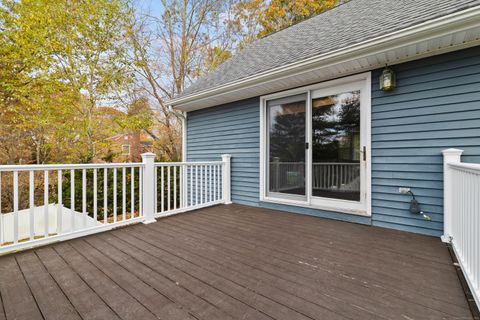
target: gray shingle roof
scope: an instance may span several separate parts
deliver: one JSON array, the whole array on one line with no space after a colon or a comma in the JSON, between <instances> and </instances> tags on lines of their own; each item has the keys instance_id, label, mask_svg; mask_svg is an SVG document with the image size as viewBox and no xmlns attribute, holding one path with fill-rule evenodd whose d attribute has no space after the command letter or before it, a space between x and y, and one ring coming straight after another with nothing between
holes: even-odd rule
<instances>
[{"instance_id":1,"label":"gray shingle roof","mask_svg":"<svg viewBox=\"0 0 480 320\"><path fill-rule=\"evenodd\" d=\"M188 95L229 83L263 72L335 50L340 49L430 20L472 7L480 5L480 0L352 0L344 4L297 24L266 37L258 40L239 52L216 69L200 78L185 90L181 96Z\"/></svg>"}]
</instances>

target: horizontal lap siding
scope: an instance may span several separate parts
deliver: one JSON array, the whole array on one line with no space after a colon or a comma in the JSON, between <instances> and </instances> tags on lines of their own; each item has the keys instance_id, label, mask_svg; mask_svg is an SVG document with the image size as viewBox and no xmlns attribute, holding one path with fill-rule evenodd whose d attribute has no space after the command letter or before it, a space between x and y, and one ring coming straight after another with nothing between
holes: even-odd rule
<instances>
[{"instance_id":1,"label":"horizontal lap siding","mask_svg":"<svg viewBox=\"0 0 480 320\"><path fill-rule=\"evenodd\" d=\"M259 98L253 98L221 106L190 112L187 117L187 157L188 161L219 160L221 154L227 153L232 155L232 201L236 203L262 207L336 219L366 224L370 224L372 219L363 217L307 208L262 202L259 202L259 125Z\"/></svg>"},{"instance_id":2,"label":"horizontal lap siding","mask_svg":"<svg viewBox=\"0 0 480 320\"><path fill-rule=\"evenodd\" d=\"M442 150L453 147L465 150L463 161L480 162L480 47L416 61L395 66L398 87L390 93L384 93L378 89L378 80L381 70L373 72L372 115L372 225L388 227L433 235L441 235L443 228L443 165ZM421 217L408 212L410 196L398 194L398 186L410 186L421 204L421 209L433 219L430 223Z\"/></svg>"},{"instance_id":3,"label":"horizontal lap siding","mask_svg":"<svg viewBox=\"0 0 480 320\"><path fill-rule=\"evenodd\" d=\"M465 149L463 161L480 163L480 47L411 62L395 66L398 86L393 92L385 93L378 90L378 80L381 70L372 72L372 219L351 215L297 207L265 203L259 203L259 97L188 113L187 160L218 160L223 152L232 154L232 200L237 203L264 207L363 223L432 235L441 235L443 226L443 171L441 150L452 147ZM432 221L425 221L421 216L409 214L409 196L397 193L399 185L411 187L425 213L432 217Z\"/></svg>"},{"instance_id":4,"label":"horizontal lap siding","mask_svg":"<svg viewBox=\"0 0 480 320\"><path fill-rule=\"evenodd\" d=\"M187 157L188 161L220 160L221 154L232 154L232 201L236 203L258 206L259 196L259 98L240 101L224 106L215 107L188 113L187 120Z\"/></svg>"}]
</instances>

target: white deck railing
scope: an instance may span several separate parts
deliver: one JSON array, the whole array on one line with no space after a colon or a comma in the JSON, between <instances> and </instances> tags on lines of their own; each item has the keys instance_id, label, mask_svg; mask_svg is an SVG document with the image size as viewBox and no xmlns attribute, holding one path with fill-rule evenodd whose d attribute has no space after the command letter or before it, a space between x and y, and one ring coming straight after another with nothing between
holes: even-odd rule
<instances>
[{"instance_id":1,"label":"white deck railing","mask_svg":"<svg viewBox=\"0 0 480 320\"><path fill-rule=\"evenodd\" d=\"M333 190L341 192L360 191L360 163L332 162L314 162L312 165L312 188L315 190ZM274 161L270 163L270 190L276 192L305 187L305 162L284 162Z\"/></svg>"},{"instance_id":2,"label":"white deck railing","mask_svg":"<svg viewBox=\"0 0 480 320\"><path fill-rule=\"evenodd\" d=\"M144 154L142 163L30 165L12 165L0 166L0 254L104 231L124 225L139 222L147 223L156 222L155 218L221 203L230 203L230 155L222 155L222 161L198 162L154 163L155 154Z\"/></svg>"},{"instance_id":3,"label":"white deck railing","mask_svg":"<svg viewBox=\"0 0 480 320\"><path fill-rule=\"evenodd\" d=\"M478 306L480 306L480 164L461 163L461 158L462 150L453 149L443 150L444 158L444 233L443 240L450 243L456 255L459 265L463 272L468 284Z\"/></svg>"},{"instance_id":4,"label":"white deck railing","mask_svg":"<svg viewBox=\"0 0 480 320\"><path fill-rule=\"evenodd\" d=\"M351 191L360 191L360 163L330 163L326 162L324 163L313 163L313 168L312 181L313 189L322 190Z\"/></svg>"}]
</instances>

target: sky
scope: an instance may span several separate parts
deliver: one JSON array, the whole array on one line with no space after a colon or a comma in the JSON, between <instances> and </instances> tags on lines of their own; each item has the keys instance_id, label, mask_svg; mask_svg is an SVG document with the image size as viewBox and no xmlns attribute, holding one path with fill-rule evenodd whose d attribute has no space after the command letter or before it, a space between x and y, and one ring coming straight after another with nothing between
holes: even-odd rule
<instances>
[{"instance_id":1,"label":"sky","mask_svg":"<svg viewBox=\"0 0 480 320\"><path fill-rule=\"evenodd\" d=\"M135 0L135 4L138 9L143 12L148 13L153 16L159 16L162 11L163 6L162 5L160 0Z\"/></svg>"}]
</instances>

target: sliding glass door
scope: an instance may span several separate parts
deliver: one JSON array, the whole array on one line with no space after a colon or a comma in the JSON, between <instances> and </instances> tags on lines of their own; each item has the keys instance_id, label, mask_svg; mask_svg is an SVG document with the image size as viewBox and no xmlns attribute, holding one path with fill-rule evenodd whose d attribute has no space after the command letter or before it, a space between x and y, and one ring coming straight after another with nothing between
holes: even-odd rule
<instances>
[{"instance_id":1,"label":"sliding glass door","mask_svg":"<svg viewBox=\"0 0 480 320\"><path fill-rule=\"evenodd\" d=\"M268 194L282 194L281 197L305 199L306 195L306 160L305 144L306 138L306 95L298 95L280 99L268 101L267 105L268 125Z\"/></svg>"},{"instance_id":2,"label":"sliding glass door","mask_svg":"<svg viewBox=\"0 0 480 320\"><path fill-rule=\"evenodd\" d=\"M361 171L360 156L361 149L360 144L361 130L360 91L356 90L323 96L312 99L312 164L312 197L318 197L356 201L360 200Z\"/></svg>"},{"instance_id":3,"label":"sliding glass door","mask_svg":"<svg viewBox=\"0 0 480 320\"><path fill-rule=\"evenodd\" d=\"M290 204L365 215L370 215L370 167L368 153L370 142L370 80L369 74L362 80L328 83L293 90L292 93L279 93L263 99L262 122L265 134L262 140L263 160L262 184L265 188L262 199L274 202L286 202Z\"/></svg>"}]
</instances>

